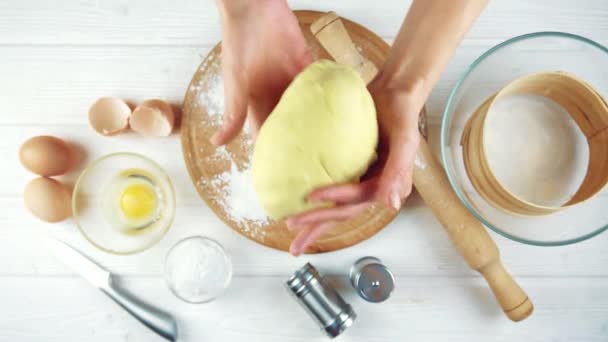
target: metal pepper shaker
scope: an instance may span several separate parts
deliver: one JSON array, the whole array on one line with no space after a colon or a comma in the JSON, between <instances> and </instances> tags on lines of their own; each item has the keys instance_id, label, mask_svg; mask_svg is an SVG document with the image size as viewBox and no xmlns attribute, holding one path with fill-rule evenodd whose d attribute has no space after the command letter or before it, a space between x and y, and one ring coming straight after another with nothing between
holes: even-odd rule
<instances>
[{"instance_id":1,"label":"metal pepper shaker","mask_svg":"<svg viewBox=\"0 0 608 342\"><path fill-rule=\"evenodd\" d=\"M366 301L376 303L384 301L389 298L394 289L394 278L392 272L376 257L367 256L357 260L350 268L349 277L352 285L360 296Z\"/></svg>"},{"instance_id":2,"label":"metal pepper shaker","mask_svg":"<svg viewBox=\"0 0 608 342\"><path fill-rule=\"evenodd\" d=\"M300 304L318 324L331 339L339 335L346 329L351 326L356 318L356 314L348 303L346 303L333 287L319 273L313 265L308 263L295 272L293 276L287 281L286 285L289 291Z\"/></svg>"}]
</instances>

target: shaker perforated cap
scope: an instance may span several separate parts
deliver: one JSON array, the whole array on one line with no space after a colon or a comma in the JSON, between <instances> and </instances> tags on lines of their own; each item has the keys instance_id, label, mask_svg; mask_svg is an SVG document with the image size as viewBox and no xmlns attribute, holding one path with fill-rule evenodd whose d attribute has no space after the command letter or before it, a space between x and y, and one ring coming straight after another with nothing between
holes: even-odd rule
<instances>
[{"instance_id":1,"label":"shaker perforated cap","mask_svg":"<svg viewBox=\"0 0 608 342\"><path fill-rule=\"evenodd\" d=\"M356 261L351 268L350 273L350 277L351 283L356 290L360 297L367 301L376 303L384 301L389 298L395 287L393 274L378 258L372 257L365 257Z\"/></svg>"}]
</instances>

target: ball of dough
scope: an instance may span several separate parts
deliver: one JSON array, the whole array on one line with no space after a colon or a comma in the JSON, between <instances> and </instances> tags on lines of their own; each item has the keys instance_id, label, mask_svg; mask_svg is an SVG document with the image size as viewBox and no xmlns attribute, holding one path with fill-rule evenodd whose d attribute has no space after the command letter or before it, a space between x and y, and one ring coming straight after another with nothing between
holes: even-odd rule
<instances>
[{"instance_id":1,"label":"ball of dough","mask_svg":"<svg viewBox=\"0 0 608 342\"><path fill-rule=\"evenodd\" d=\"M328 60L321 60L310 65L299 74L285 91L277 105L260 130L254 150L252 170L253 184L259 200L269 216L274 219L279 219L318 207L332 205L307 202L306 197L313 189L333 184L358 181L375 159L378 140L378 128L374 103L365 83L354 69Z\"/></svg>"}]
</instances>

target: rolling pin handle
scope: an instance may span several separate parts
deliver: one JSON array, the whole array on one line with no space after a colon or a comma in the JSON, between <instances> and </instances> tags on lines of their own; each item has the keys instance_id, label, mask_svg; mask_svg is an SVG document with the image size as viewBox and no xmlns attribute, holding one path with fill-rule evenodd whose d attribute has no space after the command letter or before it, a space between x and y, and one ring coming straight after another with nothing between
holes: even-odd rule
<instances>
[{"instance_id":1,"label":"rolling pin handle","mask_svg":"<svg viewBox=\"0 0 608 342\"><path fill-rule=\"evenodd\" d=\"M513 321L519 321L524 319L532 313L533 307L532 303L526 294L505 269L500 260L498 250L494 242L479 221L474 218L460 202L450 186L445 172L432 153L426 142L423 138L420 143L417 155L421 162L414 169L414 184L421 196L430 207L444 227L454 244L470 266L481 273L486 280L506 315ZM321 17L311 24L311 31L320 43L337 62L350 66L357 70L367 84L374 78L378 71L375 65L361 55L352 41L343 23L334 12L329 12Z\"/></svg>"},{"instance_id":2,"label":"rolling pin handle","mask_svg":"<svg viewBox=\"0 0 608 342\"><path fill-rule=\"evenodd\" d=\"M500 260L498 259L478 270L486 280L500 305L507 316L513 321L520 321L528 317L533 311L533 304L526 294L513 278L506 270Z\"/></svg>"}]
</instances>

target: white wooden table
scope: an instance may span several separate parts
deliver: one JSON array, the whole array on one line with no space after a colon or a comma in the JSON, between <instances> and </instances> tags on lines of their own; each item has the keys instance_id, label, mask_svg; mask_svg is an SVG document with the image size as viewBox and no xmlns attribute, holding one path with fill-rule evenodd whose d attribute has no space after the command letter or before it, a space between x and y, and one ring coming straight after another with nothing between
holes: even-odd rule
<instances>
[{"instance_id":1,"label":"white wooden table","mask_svg":"<svg viewBox=\"0 0 608 342\"><path fill-rule=\"evenodd\" d=\"M143 139L130 134L110 139L98 136L88 127L87 108L99 96L112 95L135 101L158 96L180 104L194 69L220 37L220 28L213 0L123 0L39 1L3 0L0 4L0 156L3 162L0 180L0 341L159 341L158 337L50 256L43 247L44 236L57 236L70 242L122 277L124 287L177 315L183 341L324 341L323 335L283 288L283 283L294 270L308 261L345 284L348 266L361 255L378 255L395 272L397 290L387 303L373 305L364 302L345 287L343 293L359 314L358 322L340 339L346 341L608 341L608 233L572 246L549 248L526 246L493 234L507 266L534 300L535 312L528 320L514 325L503 315L484 282L465 265L430 212L419 199L412 199L397 220L376 236L352 248L334 253L296 258L250 242L223 225L198 197L186 173L177 134L167 139ZM50 133L67 139L87 151L86 163L108 152L129 151L144 153L165 166L177 189L178 212L174 226L161 243L148 251L132 256L112 256L94 249L78 233L72 220L53 225L36 221L22 205L22 189L31 177L18 163L17 148L27 137ZM495 0L491 4L463 42L428 103L432 143L437 147L437 128L449 90L465 67L490 46L515 35L542 30L558 30L581 34L606 45L608 41L608 3L604 0L553 1ZM166 250L179 239L196 233L219 239L232 255L235 274L231 287L223 297L207 305L188 305L171 295L161 275ZM300 0L290 2L295 9L335 10L341 15L364 24L391 42L410 2L357 0L323 1ZM77 171L63 178L73 182Z\"/></svg>"}]
</instances>

